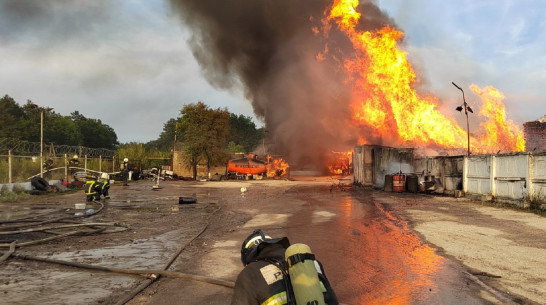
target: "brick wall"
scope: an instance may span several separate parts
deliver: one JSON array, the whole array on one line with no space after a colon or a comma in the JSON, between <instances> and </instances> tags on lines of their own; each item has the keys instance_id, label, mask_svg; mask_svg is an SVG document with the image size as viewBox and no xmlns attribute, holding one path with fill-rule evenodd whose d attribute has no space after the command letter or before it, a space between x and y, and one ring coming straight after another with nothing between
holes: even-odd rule
<instances>
[{"instance_id":1,"label":"brick wall","mask_svg":"<svg viewBox=\"0 0 546 305\"><path fill-rule=\"evenodd\" d=\"M183 177L191 177L193 174L191 169L187 167L182 158L182 154L180 151L176 151L174 158L174 166L173 170L178 176ZM208 174L206 170L206 164L199 164L197 167L197 173L198 177L208 177ZM213 175L216 173L222 175L226 174L226 166L219 166L217 167L212 167L210 170L210 174Z\"/></svg>"},{"instance_id":2,"label":"brick wall","mask_svg":"<svg viewBox=\"0 0 546 305\"><path fill-rule=\"evenodd\" d=\"M524 133L526 144L526 151L533 151L537 152L542 151L546 151L546 120L544 123L542 119L541 120L529 122L523 124L524 128Z\"/></svg>"}]
</instances>

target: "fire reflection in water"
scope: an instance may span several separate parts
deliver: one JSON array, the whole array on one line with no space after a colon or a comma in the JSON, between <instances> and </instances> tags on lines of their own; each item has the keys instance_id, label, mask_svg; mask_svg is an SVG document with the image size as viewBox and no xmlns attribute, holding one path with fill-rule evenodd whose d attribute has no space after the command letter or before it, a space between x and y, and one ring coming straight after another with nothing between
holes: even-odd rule
<instances>
[{"instance_id":1,"label":"fire reflection in water","mask_svg":"<svg viewBox=\"0 0 546 305\"><path fill-rule=\"evenodd\" d=\"M436 292L435 285L430 276L440 269L443 258L435 254L435 250L428 245L422 243L417 235L408 228L406 222L400 220L393 216L379 205L375 204L379 217L368 219L364 229L366 233L361 236L366 246L366 259L372 268L371 272L367 272L367 281L373 288L368 294L359 296L359 304L415 304L416 299L421 298L420 293L427 290Z\"/></svg>"},{"instance_id":2,"label":"fire reflection in water","mask_svg":"<svg viewBox=\"0 0 546 305\"><path fill-rule=\"evenodd\" d=\"M418 236L410 230L405 222L393 216L380 205L364 199L360 202L349 195L339 195L337 207L338 217L327 225L315 224L306 238L312 240L312 249L325 264L325 271L335 288L340 301L347 304L428 304L437 297L433 296L438 290L434 281L435 274L443 267L445 259L435 254L435 249L421 242ZM313 206L322 204L307 197L306 202L314 201ZM300 221L305 221L303 215L298 215Z\"/></svg>"}]
</instances>

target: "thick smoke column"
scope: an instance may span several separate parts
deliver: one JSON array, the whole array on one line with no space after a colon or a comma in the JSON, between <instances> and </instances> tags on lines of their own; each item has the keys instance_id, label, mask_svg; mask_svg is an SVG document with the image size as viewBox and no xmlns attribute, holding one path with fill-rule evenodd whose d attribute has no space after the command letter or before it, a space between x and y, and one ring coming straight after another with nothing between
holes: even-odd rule
<instances>
[{"instance_id":1,"label":"thick smoke column","mask_svg":"<svg viewBox=\"0 0 546 305\"><path fill-rule=\"evenodd\" d=\"M323 165L322 157L333 150L351 150L360 136L351 127L349 105L351 90L348 86L341 58L352 54L350 42L334 31L330 31L327 43L320 32L322 27L321 20L332 1L322 0L236 0L230 1L208 0L171 0L172 7L180 16L182 21L194 31L189 43L197 60L209 82L216 87L226 89L242 84L246 97L252 104L255 114L264 120L268 131L268 139L275 144L275 152L286 156L289 162L296 166L312 164ZM361 1L360 8L364 14L360 26L367 29L376 29L392 22L372 3ZM316 56L326 50L329 56L321 58Z\"/></svg>"}]
</instances>

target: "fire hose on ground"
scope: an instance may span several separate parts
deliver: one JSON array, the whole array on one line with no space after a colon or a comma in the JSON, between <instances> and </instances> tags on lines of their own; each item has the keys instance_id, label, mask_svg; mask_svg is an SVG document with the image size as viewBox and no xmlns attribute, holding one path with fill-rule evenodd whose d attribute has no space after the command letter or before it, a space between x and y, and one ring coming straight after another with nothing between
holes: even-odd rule
<instances>
[{"instance_id":1,"label":"fire hose on ground","mask_svg":"<svg viewBox=\"0 0 546 305\"><path fill-rule=\"evenodd\" d=\"M9 250L0 257L0 263L11 257L17 259L37 261L93 270L118 273L122 274L147 275L147 280L141 284L115 304L124 304L130 300L139 293L155 281L162 276L167 277L180 278L208 283L229 288L234 288L234 283L230 281L204 276L172 271L166 271L170 266L187 246L189 244L201 235L207 229L209 222L194 236L188 241L180 246L167 262L163 265L161 270L140 270L117 268L105 267L66 261L44 258L29 255L15 254L16 247L20 247L25 245L29 245L77 234L83 232L79 231L71 232L35 241L19 244L15 241L9 244L0 244L0 247L9 247ZM83 224L65 224L57 226L53 226L34 228L29 228L11 231L0 232L0 235L7 235L21 233L26 233L40 231L45 231L58 228L67 228L85 226L107 226L118 225L114 223L87 223ZM36 224L44 224L67 219L68 217L63 217L52 220L42 221ZM93 213L85 216L91 216L96 214L102 210L104 206L101 202L101 207ZM209 215L207 221L219 210L219 208ZM10 226L11 230L18 227L27 227L27 224L22 226ZM100 231L105 230L102 228L95 231Z\"/></svg>"},{"instance_id":2,"label":"fire hose on ground","mask_svg":"<svg viewBox=\"0 0 546 305\"><path fill-rule=\"evenodd\" d=\"M162 275L166 276L167 274L163 272L165 272L176 259L185 248L189 244L201 235L208 228L209 224L209 219L221 208L218 208L209 215L207 219L207 224L203 227L201 231L199 232L188 241L180 246L177 250L166 263L162 266L162 270L158 272L151 272L151 275L147 279L125 296L114 304L119 305L123 305L129 301L145 289L154 282ZM194 276L185 278L192 280L204 281L213 284L217 284L217 279L214 279L201 276L193 277ZM234 283L222 280L218 280L228 283L232 286L220 285L222 286L234 288Z\"/></svg>"},{"instance_id":3,"label":"fire hose on ground","mask_svg":"<svg viewBox=\"0 0 546 305\"><path fill-rule=\"evenodd\" d=\"M24 222L26 223L4 226L0 227L1 230L11 229L11 231L0 231L0 236L38 232L44 232L57 235L41 239L19 243L19 242L14 245L18 248L38 244L45 242L63 238L74 235L86 234L86 235L99 233L107 229L107 227L121 227L121 225L117 223L69 223L74 219L89 217L100 213L104 208L104 203L97 201L93 201L101 206L91 213L78 216L65 216L47 220L39 220L33 221L30 219L20 219L16 221L9 221L9 223ZM51 231L57 229L76 228L80 228L83 227L92 227L94 231L77 230L61 234ZM0 248L10 248L12 244L6 243L0 244ZM55 223L56 222L70 222L66 224L43 226L43 225Z\"/></svg>"},{"instance_id":4,"label":"fire hose on ground","mask_svg":"<svg viewBox=\"0 0 546 305\"><path fill-rule=\"evenodd\" d=\"M178 278L207 283L233 289L235 285L234 282L222 279L174 271L166 271L188 245L204 233L209 225L208 221L219 209L217 209L207 217L207 224L195 235L188 241L180 246L177 250L163 266L161 270L144 270L117 268L108 267L65 261L15 253L16 246L21 246L15 242L8 244L9 250L0 257L0 263L11 257L16 259L37 261L41 262L57 264L66 266L113 273L136 275L146 275L147 279L117 302L114 304L122 305L128 302L162 276L165 277ZM80 231L76 231L52 237L23 244L28 245L53 239L81 233ZM40 229L25 229L14 232L32 232L37 231ZM82 225L113 225L111 224L91 223L93 224L81 224ZM60 227L70 227L79 226L80 224L75 224L71 225L63 225ZM103 204L100 209L88 216L98 213L104 206ZM50 221L44 221L39 224L50 223ZM101 231L101 228L96 231ZM13 231L8 233L13 234Z\"/></svg>"},{"instance_id":5,"label":"fire hose on ground","mask_svg":"<svg viewBox=\"0 0 546 305\"><path fill-rule=\"evenodd\" d=\"M68 266L94 270L124 274L141 275L148 275L149 278L157 278L161 276L186 279L209 283L230 288L234 288L234 283L230 281L204 276L172 271L162 270L141 270L129 269L115 268L100 266L79 263L59 260L38 257L34 256L18 254L10 254L13 258L58 264Z\"/></svg>"}]
</instances>

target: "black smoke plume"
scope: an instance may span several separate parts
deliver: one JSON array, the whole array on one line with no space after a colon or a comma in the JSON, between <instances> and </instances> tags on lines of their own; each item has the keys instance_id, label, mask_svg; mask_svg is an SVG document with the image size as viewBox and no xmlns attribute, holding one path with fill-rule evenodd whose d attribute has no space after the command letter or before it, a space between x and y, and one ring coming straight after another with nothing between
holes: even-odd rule
<instances>
[{"instance_id":1,"label":"black smoke plume","mask_svg":"<svg viewBox=\"0 0 546 305\"><path fill-rule=\"evenodd\" d=\"M256 116L264 120L267 132L267 142L274 144L272 153L282 154L293 167L308 165L324 165L323 158L333 150L347 151L352 149L362 135L356 134L350 122L351 116L349 105L351 89L347 83L342 58L352 55L351 43L332 29L327 38L321 34L322 19L333 1L321 0L171 0L172 9L180 16L183 23L191 28L193 34L189 42L194 55L208 81L217 88L228 89L242 85L247 99L251 102ZM372 30L392 23L373 2L362 1L359 8L363 15L360 28ZM321 58L316 57L320 53L329 55Z\"/></svg>"}]
</instances>

